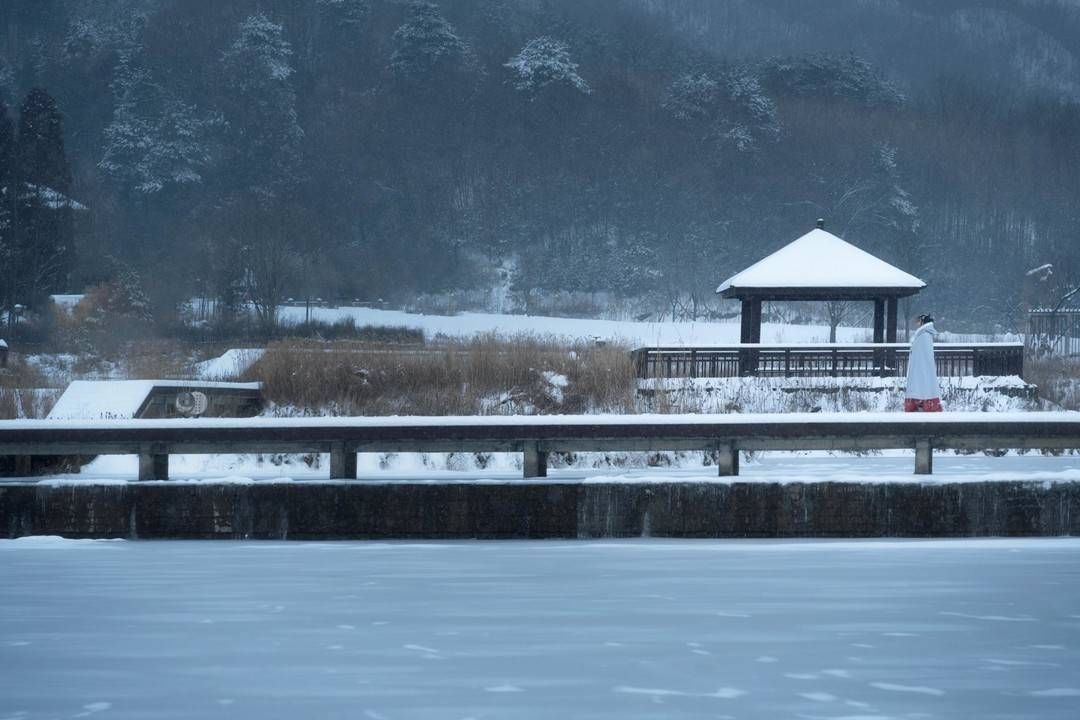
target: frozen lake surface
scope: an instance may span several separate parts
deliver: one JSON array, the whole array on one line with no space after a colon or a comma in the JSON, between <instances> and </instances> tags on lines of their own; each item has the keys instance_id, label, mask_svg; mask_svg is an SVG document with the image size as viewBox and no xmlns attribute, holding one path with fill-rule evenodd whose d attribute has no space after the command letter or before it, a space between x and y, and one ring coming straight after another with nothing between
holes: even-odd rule
<instances>
[{"instance_id":1,"label":"frozen lake surface","mask_svg":"<svg viewBox=\"0 0 1080 720\"><path fill-rule=\"evenodd\" d=\"M377 720L420 718L781 718L834 719L1027 718L1076 720L1080 706L1080 539L822 542L694 541L382 543L176 542L76 541L30 538L0 541L0 720L40 718L355 718Z\"/></svg>"}]
</instances>

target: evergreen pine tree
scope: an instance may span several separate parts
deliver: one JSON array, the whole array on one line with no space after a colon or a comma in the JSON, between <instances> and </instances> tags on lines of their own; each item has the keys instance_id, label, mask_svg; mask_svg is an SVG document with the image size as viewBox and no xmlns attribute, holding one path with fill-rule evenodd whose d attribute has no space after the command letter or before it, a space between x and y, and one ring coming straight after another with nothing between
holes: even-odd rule
<instances>
[{"instance_id":1,"label":"evergreen pine tree","mask_svg":"<svg viewBox=\"0 0 1080 720\"><path fill-rule=\"evenodd\" d=\"M578 74L578 64L571 59L568 46L565 42L546 36L531 39L520 52L504 64L514 73L514 86L517 91L525 92L532 100L543 90L550 86L570 88L584 94L591 94L591 89L587 82Z\"/></svg>"},{"instance_id":2,"label":"evergreen pine tree","mask_svg":"<svg viewBox=\"0 0 1080 720\"><path fill-rule=\"evenodd\" d=\"M299 125L293 84L292 47L286 39L283 26L260 13L249 17L240 23L238 36L223 58L228 77L227 115L235 157L229 218L242 244L247 291L262 323L269 329L276 323L276 309L294 265L295 256L294 239L298 234L295 193L300 181L300 146L304 133Z\"/></svg>"},{"instance_id":3,"label":"evergreen pine tree","mask_svg":"<svg viewBox=\"0 0 1080 720\"><path fill-rule=\"evenodd\" d=\"M263 199L279 196L283 188L295 183L299 164L299 146L304 134L298 123L295 93L291 81L294 71L291 63L293 52L281 26L259 12L240 23L236 40L222 58L227 72L227 119L232 136L231 143L237 162L233 163L237 175L235 189L242 193L250 190Z\"/></svg>"},{"instance_id":4,"label":"evergreen pine tree","mask_svg":"<svg viewBox=\"0 0 1080 720\"><path fill-rule=\"evenodd\" d=\"M73 244L72 209L79 206L69 197L72 178L65 151L62 116L54 100L44 89L34 88L21 105L16 151L16 245L15 249L16 301L30 305L38 303L48 294L64 287L72 264Z\"/></svg>"},{"instance_id":5,"label":"evergreen pine tree","mask_svg":"<svg viewBox=\"0 0 1080 720\"><path fill-rule=\"evenodd\" d=\"M145 194L157 193L169 187L202 182L202 172L213 162L209 132L222 123L216 114L200 112L198 108L185 102L153 78L150 72L131 61L122 61L114 84L117 100L112 120L104 130L105 150L98 166L127 190Z\"/></svg>"},{"instance_id":6,"label":"evergreen pine tree","mask_svg":"<svg viewBox=\"0 0 1080 720\"><path fill-rule=\"evenodd\" d=\"M14 199L16 194L14 170L15 150L15 141L14 126L5 104L0 100L0 313L9 312L14 303L14 282L16 275L14 264L15 259L14 220Z\"/></svg>"},{"instance_id":7,"label":"evergreen pine tree","mask_svg":"<svg viewBox=\"0 0 1080 720\"><path fill-rule=\"evenodd\" d=\"M459 65L464 59L468 48L445 18L436 4L425 0L417 0L410 4L407 21L396 30L393 37L395 49L391 59L391 67L401 76L414 80L429 78L433 73Z\"/></svg>"}]
</instances>

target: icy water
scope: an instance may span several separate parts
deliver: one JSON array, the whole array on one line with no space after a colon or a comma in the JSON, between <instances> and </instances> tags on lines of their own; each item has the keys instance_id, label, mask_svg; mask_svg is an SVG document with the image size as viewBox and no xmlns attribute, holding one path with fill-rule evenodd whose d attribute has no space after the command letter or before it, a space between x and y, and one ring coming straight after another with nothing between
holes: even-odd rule
<instances>
[{"instance_id":1,"label":"icy water","mask_svg":"<svg viewBox=\"0 0 1080 720\"><path fill-rule=\"evenodd\" d=\"M952 718L1080 718L1080 540L815 542L703 541L379 543L176 542L22 540L0 542L0 719L61 718L357 718L362 719L463 718L789 718L866 720Z\"/></svg>"}]
</instances>

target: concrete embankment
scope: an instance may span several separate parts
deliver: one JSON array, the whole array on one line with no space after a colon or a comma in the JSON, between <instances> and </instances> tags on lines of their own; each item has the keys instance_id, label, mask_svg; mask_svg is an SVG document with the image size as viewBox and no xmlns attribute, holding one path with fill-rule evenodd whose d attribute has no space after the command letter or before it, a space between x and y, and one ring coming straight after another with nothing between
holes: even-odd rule
<instances>
[{"instance_id":1,"label":"concrete embankment","mask_svg":"<svg viewBox=\"0 0 1080 720\"><path fill-rule=\"evenodd\" d=\"M191 483L71 484L0 484L0 537L49 534L71 537L126 538L230 538L299 539L680 537L684 538L795 537L940 537L1080 535L1080 483L994 482L942 484L798 483L586 483L426 484L305 482L238 484Z\"/></svg>"}]
</instances>

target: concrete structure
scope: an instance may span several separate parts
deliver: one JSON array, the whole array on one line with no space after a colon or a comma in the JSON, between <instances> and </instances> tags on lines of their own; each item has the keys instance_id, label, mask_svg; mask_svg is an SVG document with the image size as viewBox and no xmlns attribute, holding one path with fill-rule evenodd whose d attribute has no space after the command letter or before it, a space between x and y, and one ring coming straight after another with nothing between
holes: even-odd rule
<instances>
[{"instance_id":1,"label":"concrete structure","mask_svg":"<svg viewBox=\"0 0 1080 720\"><path fill-rule=\"evenodd\" d=\"M122 380L118 381L72 381L47 416L49 420L96 420L198 417L251 417L257 415L263 406L259 383L235 383L167 380ZM78 471L97 453L31 454L8 454L0 452L0 477L42 475Z\"/></svg>"},{"instance_id":2,"label":"concrete structure","mask_svg":"<svg viewBox=\"0 0 1080 720\"><path fill-rule=\"evenodd\" d=\"M260 383L211 382L190 380L128 380L94 381L72 381L50 412L48 417L55 420L202 417L251 417L257 415L262 407Z\"/></svg>"},{"instance_id":3,"label":"concrete structure","mask_svg":"<svg viewBox=\"0 0 1080 720\"><path fill-rule=\"evenodd\" d=\"M935 485L851 483L645 483L577 484L555 483L453 484L281 483L263 482L252 484L170 483L52 486L28 484L0 484L0 538L35 534L71 537L293 539L689 537L694 538L1080 536L1080 483L988 482Z\"/></svg>"},{"instance_id":4,"label":"concrete structure","mask_svg":"<svg viewBox=\"0 0 1080 720\"><path fill-rule=\"evenodd\" d=\"M697 450L715 451L720 476L738 475L740 450L844 450L915 449L915 474L932 473L933 449L1080 449L1080 413L1054 413L979 413L901 414L891 413L751 415L656 415L385 418L254 418L246 420L156 420L63 422L55 421L0 421L0 456L138 454L140 480L167 480L169 454L268 453L330 453L330 479L356 479L356 452L522 452L525 477L545 477L549 452Z\"/></svg>"}]
</instances>

